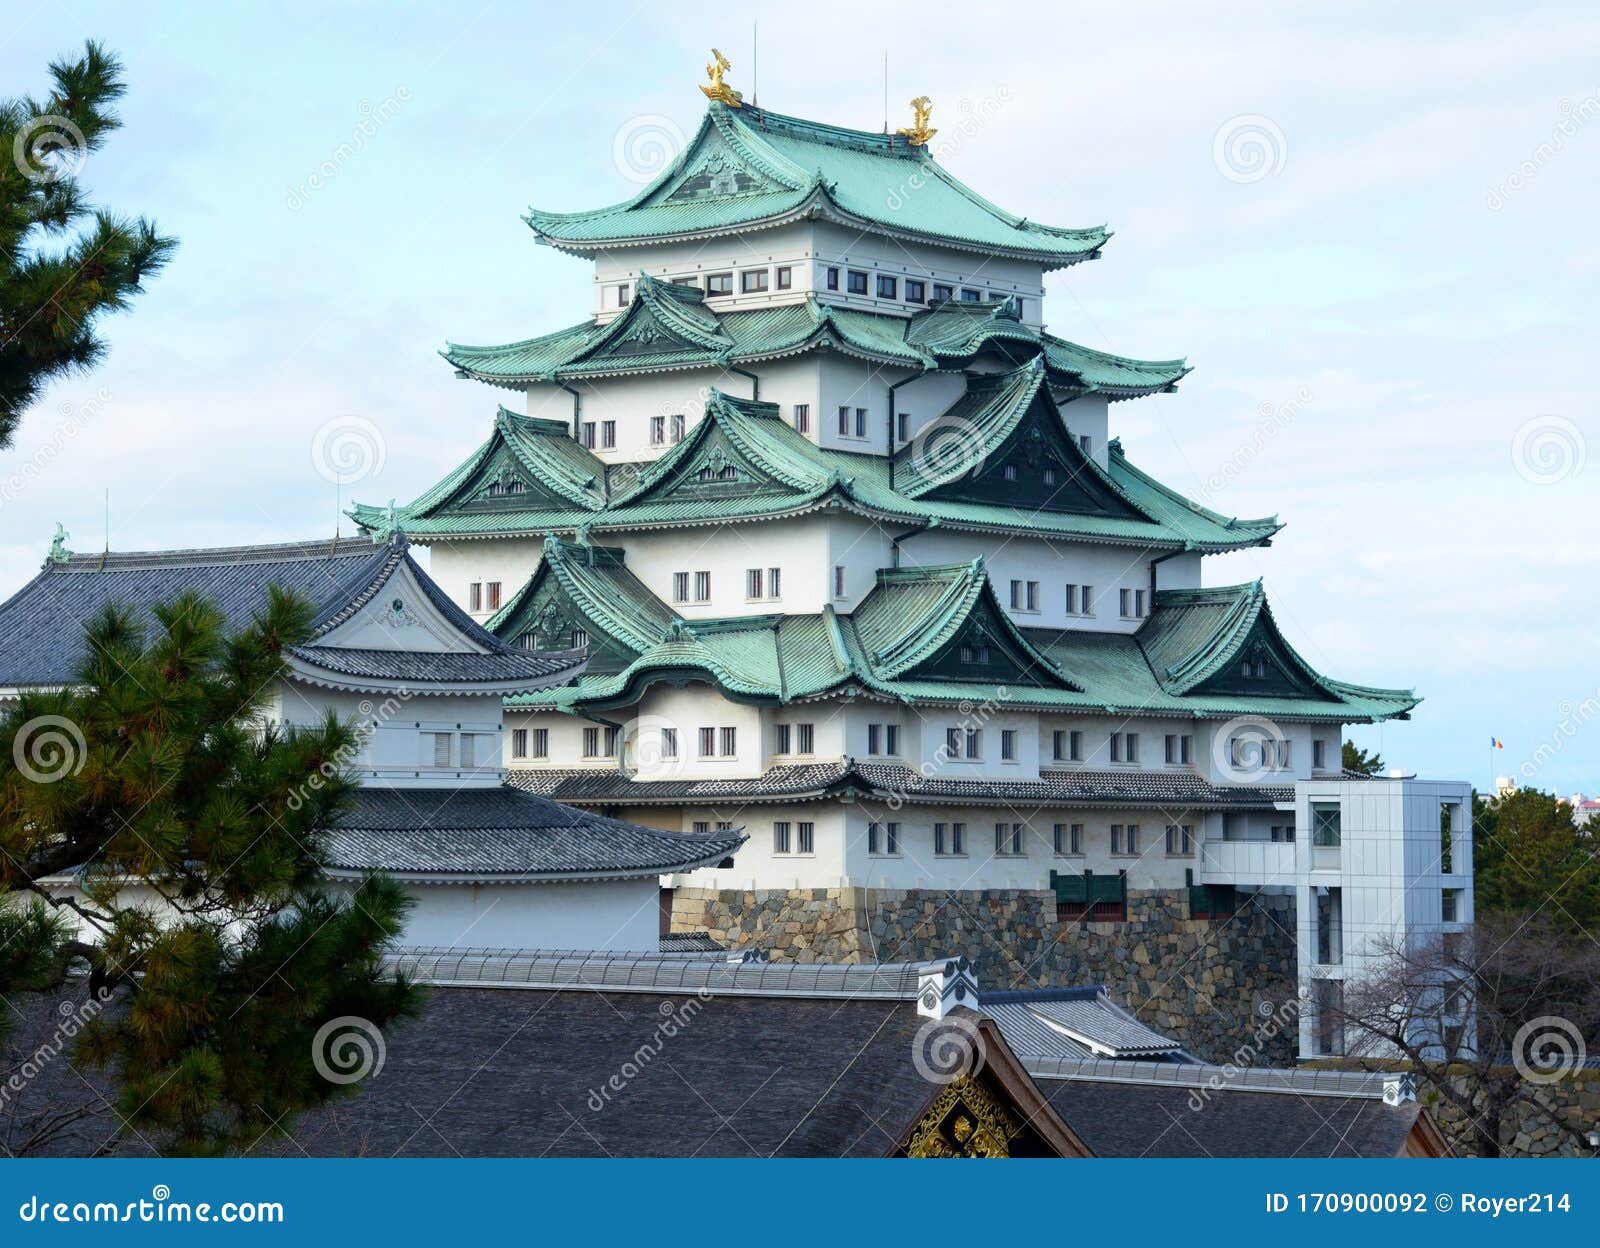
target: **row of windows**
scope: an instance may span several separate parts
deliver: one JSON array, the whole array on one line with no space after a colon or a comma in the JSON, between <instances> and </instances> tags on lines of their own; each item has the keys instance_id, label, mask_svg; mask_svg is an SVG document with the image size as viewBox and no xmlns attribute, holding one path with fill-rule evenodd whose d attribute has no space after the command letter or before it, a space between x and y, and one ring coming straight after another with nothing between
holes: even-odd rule
<instances>
[{"instance_id":1,"label":"row of windows","mask_svg":"<svg viewBox=\"0 0 1600 1248\"><path fill-rule=\"evenodd\" d=\"M587 449L614 449L616 445L616 420L605 420L600 422L588 421L581 423L581 444Z\"/></svg>"},{"instance_id":2,"label":"row of windows","mask_svg":"<svg viewBox=\"0 0 1600 1248\"><path fill-rule=\"evenodd\" d=\"M780 855L814 853L814 824L778 821L773 824L773 852ZM996 821L993 826L993 851L995 857L1026 857L1032 826L1024 821ZM933 854L943 857L963 857L967 855L967 826L965 822L935 822L932 826ZM901 846L901 825L897 822L870 821L867 827L867 852L874 856L897 856ZM1051 854L1062 857L1081 856L1085 853L1086 825L1082 823L1055 823L1051 833ZM1109 824L1106 841L1111 855L1137 857L1143 851L1142 824ZM1165 825L1164 853L1174 857L1192 857L1196 838L1193 824ZM792 834L795 827L801 829L798 839ZM696 830L703 830L706 825L696 824Z\"/></svg>"},{"instance_id":3,"label":"row of windows","mask_svg":"<svg viewBox=\"0 0 1600 1248\"><path fill-rule=\"evenodd\" d=\"M901 301L911 304L935 304L957 299L963 302L977 303L1002 300L1008 297L1008 292L988 290L883 273L871 274L865 270L829 266L824 273L826 290L861 296L871 293L878 299ZM1019 312L1024 301L1018 299Z\"/></svg>"},{"instance_id":4,"label":"row of windows","mask_svg":"<svg viewBox=\"0 0 1600 1248\"><path fill-rule=\"evenodd\" d=\"M423 756L421 760L424 765L445 768L470 768L499 764L496 734L447 731L422 733Z\"/></svg>"},{"instance_id":5,"label":"row of windows","mask_svg":"<svg viewBox=\"0 0 1600 1248\"><path fill-rule=\"evenodd\" d=\"M976 303L1006 299L1009 292L829 265L823 277L826 290L860 296L872 294L877 298L917 305L938 303L953 300ZM793 265L779 265L720 271L700 275L686 275L671 279L676 284L703 290L707 298L732 297L736 287L741 295L790 290L794 284ZM613 287L612 297L615 308L628 308L633 292L632 282L622 282ZM1024 302L1018 298L1020 313Z\"/></svg>"},{"instance_id":6,"label":"row of windows","mask_svg":"<svg viewBox=\"0 0 1600 1248\"><path fill-rule=\"evenodd\" d=\"M710 570L674 572L672 582L672 601L677 604L692 603L704 604L712 601L712 581ZM778 567L747 569L745 575L746 599L750 601L776 601L782 598L782 570ZM835 565L833 569L832 590L834 598L844 598L846 590L846 570L844 565Z\"/></svg>"},{"instance_id":7,"label":"row of windows","mask_svg":"<svg viewBox=\"0 0 1600 1248\"><path fill-rule=\"evenodd\" d=\"M1291 741L1258 743L1235 738L1230 744L1235 766L1286 770L1292 766ZM815 753L815 723L775 724L773 753L808 755ZM980 761L984 756L984 729L947 728L944 752L950 760ZM867 726L867 754L872 757L900 756L900 725L875 722ZM735 756L736 727L699 728L700 758ZM512 757L517 759L549 757L548 728L512 730ZM1052 761L1081 763L1085 758L1085 733L1081 730L1054 730L1051 735ZM1141 762L1142 734L1135 732L1112 732L1107 737L1107 755L1111 763L1134 764ZM615 757L619 729L594 726L583 729L583 757ZM1164 734L1162 759L1166 765L1187 766L1193 762L1192 734ZM1003 728L999 733L1001 761L1017 760L1018 730ZM677 729L663 728L660 753L663 758L678 757ZM1316 740L1313 744L1313 766L1319 770L1325 765L1326 741ZM1271 840L1294 841L1293 825L1271 827ZM436 748L444 750L439 766L451 766L447 744ZM1259 764L1252 752L1259 747L1264 754ZM440 733L434 736L447 742L452 734ZM464 754L461 766L475 765ZM1236 839L1226 831L1224 839Z\"/></svg>"}]
</instances>

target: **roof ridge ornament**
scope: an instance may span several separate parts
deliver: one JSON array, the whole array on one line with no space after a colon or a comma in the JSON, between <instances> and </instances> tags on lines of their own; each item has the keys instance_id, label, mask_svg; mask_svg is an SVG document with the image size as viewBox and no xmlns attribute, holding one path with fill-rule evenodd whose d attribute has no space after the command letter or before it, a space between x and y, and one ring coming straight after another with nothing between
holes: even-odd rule
<instances>
[{"instance_id":1,"label":"roof ridge ornament","mask_svg":"<svg viewBox=\"0 0 1600 1248\"><path fill-rule=\"evenodd\" d=\"M924 94L909 101L914 117L912 126L899 128L895 133L906 138L911 147L924 147L933 136L939 132L928 124L931 114L932 100Z\"/></svg>"},{"instance_id":2,"label":"roof ridge ornament","mask_svg":"<svg viewBox=\"0 0 1600 1248\"><path fill-rule=\"evenodd\" d=\"M732 108L742 107L742 95L725 82L724 75L731 67L731 63L717 48L712 48L713 61L705 66L709 82L700 86L703 93L712 101L719 101Z\"/></svg>"},{"instance_id":3,"label":"roof ridge ornament","mask_svg":"<svg viewBox=\"0 0 1600 1248\"><path fill-rule=\"evenodd\" d=\"M57 521L48 557L49 562L56 564L64 564L70 561L71 555L65 544L70 535L61 523Z\"/></svg>"}]
</instances>

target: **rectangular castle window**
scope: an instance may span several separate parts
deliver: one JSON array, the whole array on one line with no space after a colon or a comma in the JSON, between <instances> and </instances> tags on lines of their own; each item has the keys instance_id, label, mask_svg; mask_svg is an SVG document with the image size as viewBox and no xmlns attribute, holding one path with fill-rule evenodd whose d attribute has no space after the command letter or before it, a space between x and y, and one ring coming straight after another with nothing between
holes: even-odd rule
<instances>
[{"instance_id":1,"label":"rectangular castle window","mask_svg":"<svg viewBox=\"0 0 1600 1248\"><path fill-rule=\"evenodd\" d=\"M1016 857L1023 856L1023 824L1019 822L1006 823L998 821L995 825L995 852L997 856Z\"/></svg>"},{"instance_id":2,"label":"rectangular castle window","mask_svg":"<svg viewBox=\"0 0 1600 1248\"><path fill-rule=\"evenodd\" d=\"M810 433L810 416L808 404L795 404L793 410L793 424L797 432L804 433Z\"/></svg>"},{"instance_id":3,"label":"rectangular castle window","mask_svg":"<svg viewBox=\"0 0 1600 1248\"><path fill-rule=\"evenodd\" d=\"M628 306L630 299L630 285L627 283L620 283L616 289L616 306L620 308L624 308Z\"/></svg>"},{"instance_id":4,"label":"rectangular castle window","mask_svg":"<svg viewBox=\"0 0 1600 1248\"><path fill-rule=\"evenodd\" d=\"M742 293L763 293L769 290L769 270L764 269L744 270L740 276Z\"/></svg>"},{"instance_id":5,"label":"rectangular castle window","mask_svg":"<svg viewBox=\"0 0 1600 1248\"><path fill-rule=\"evenodd\" d=\"M791 289L792 284L792 268L788 266L781 266L776 269L776 287L781 290Z\"/></svg>"},{"instance_id":6,"label":"rectangular castle window","mask_svg":"<svg viewBox=\"0 0 1600 1248\"><path fill-rule=\"evenodd\" d=\"M733 277L731 272L708 274L706 281L706 293L708 297L727 296L733 294Z\"/></svg>"},{"instance_id":7,"label":"rectangular castle window","mask_svg":"<svg viewBox=\"0 0 1600 1248\"><path fill-rule=\"evenodd\" d=\"M840 269L837 267L828 267L826 271L826 289L832 291L838 291L840 288Z\"/></svg>"},{"instance_id":8,"label":"rectangular castle window","mask_svg":"<svg viewBox=\"0 0 1600 1248\"><path fill-rule=\"evenodd\" d=\"M469 610L474 613L479 613L482 609L482 582L474 582L469 585Z\"/></svg>"},{"instance_id":9,"label":"rectangular castle window","mask_svg":"<svg viewBox=\"0 0 1600 1248\"><path fill-rule=\"evenodd\" d=\"M898 279L891 275L878 274L876 284L877 297L887 299L898 299Z\"/></svg>"},{"instance_id":10,"label":"rectangular castle window","mask_svg":"<svg viewBox=\"0 0 1600 1248\"><path fill-rule=\"evenodd\" d=\"M954 292L952 285L935 283L932 286L932 295L931 302L936 303L946 302L953 298Z\"/></svg>"},{"instance_id":11,"label":"rectangular castle window","mask_svg":"<svg viewBox=\"0 0 1600 1248\"><path fill-rule=\"evenodd\" d=\"M659 415L650 417L649 426L649 431L650 444L657 447L665 445L666 438L665 417Z\"/></svg>"},{"instance_id":12,"label":"rectangular castle window","mask_svg":"<svg viewBox=\"0 0 1600 1248\"><path fill-rule=\"evenodd\" d=\"M500 608L502 601L502 582L498 581L486 582L486 606L489 611L496 611Z\"/></svg>"},{"instance_id":13,"label":"rectangular castle window","mask_svg":"<svg viewBox=\"0 0 1600 1248\"><path fill-rule=\"evenodd\" d=\"M1001 729L1001 757L1003 761L1016 761L1016 745L1017 731L1012 729Z\"/></svg>"},{"instance_id":14,"label":"rectangular castle window","mask_svg":"<svg viewBox=\"0 0 1600 1248\"><path fill-rule=\"evenodd\" d=\"M528 757L528 743L529 729L513 729L512 734L512 758L521 759Z\"/></svg>"},{"instance_id":15,"label":"rectangular castle window","mask_svg":"<svg viewBox=\"0 0 1600 1248\"><path fill-rule=\"evenodd\" d=\"M868 292L868 275L865 271L849 270L847 274L847 294L865 296Z\"/></svg>"},{"instance_id":16,"label":"rectangular castle window","mask_svg":"<svg viewBox=\"0 0 1600 1248\"><path fill-rule=\"evenodd\" d=\"M606 420L601 423L601 449L614 449L616 445L616 420Z\"/></svg>"},{"instance_id":17,"label":"rectangular castle window","mask_svg":"<svg viewBox=\"0 0 1600 1248\"><path fill-rule=\"evenodd\" d=\"M663 759L676 759L678 755L678 730L674 727L662 727L660 734L660 754Z\"/></svg>"},{"instance_id":18,"label":"rectangular castle window","mask_svg":"<svg viewBox=\"0 0 1600 1248\"><path fill-rule=\"evenodd\" d=\"M906 278L904 285L904 297L907 302L922 303L925 299L925 283L919 279Z\"/></svg>"},{"instance_id":19,"label":"rectangular castle window","mask_svg":"<svg viewBox=\"0 0 1600 1248\"><path fill-rule=\"evenodd\" d=\"M695 601L703 603L709 601L711 597L711 583L709 571L696 571L695 576Z\"/></svg>"},{"instance_id":20,"label":"rectangular castle window","mask_svg":"<svg viewBox=\"0 0 1600 1248\"><path fill-rule=\"evenodd\" d=\"M792 852L791 843L791 824L787 821L778 821L773 823L773 854L778 855L787 855Z\"/></svg>"},{"instance_id":21,"label":"rectangular castle window","mask_svg":"<svg viewBox=\"0 0 1600 1248\"><path fill-rule=\"evenodd\" d=\"M812 854L814 850L814 823L803 821L797 824L798 840L798 852L802 854Z\"/></svg>"}]
</instances>

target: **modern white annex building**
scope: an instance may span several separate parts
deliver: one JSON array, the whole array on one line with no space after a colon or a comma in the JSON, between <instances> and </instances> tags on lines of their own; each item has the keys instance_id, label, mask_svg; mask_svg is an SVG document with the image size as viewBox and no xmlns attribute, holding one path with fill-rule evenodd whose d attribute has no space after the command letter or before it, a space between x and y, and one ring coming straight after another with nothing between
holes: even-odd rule
<instances>
[{"instance_id":1,"label":"modern white annex building","mask_svg":"<svg viewBox=\"0 0 1600 1248\"><path fill-rule=\"evenodd\" d=\"M594 211L528 214L537 241L594 264L594 306L575 326L500 346L447 346L457 373L505 392L478 450L407 507L357 506L361 526L429 545L431 574L462 608L512 647L588 649L581 679L507 699L512 782L543 795L701 836L742 827L750 840L712 871L668 879L682 916L816 890L874 889L915 896L1053 892L1052 923L1097 925L1127 919L1130 892L1180 897L1188 920L1233 914L1244 888L1297 893L1301 980L1340 978L1317 933L1429 927L1470 917L1470 853L1444 866L1427 786L1346 779L1339 754L1344 725L1407 716L1417 697L1329 678L1310 667L1279 630L1261 584L1205 586L1205 557L1271 542L1279 523L1218 515L1144 473L1115 435L1115 404L1174 389L1188 365L1108 356L1049 334L1043 302L1045 273L1100 256L1108 231L1052 227L998 208L955 179L934 157L926 117L894 136L848 130L749 107L718 85L702 124L674 165L631 200ZM1455 786L1438 799L1471 810ZM1317 813L1337 801L1343 825Z\"/></svg>"}]
</instances>

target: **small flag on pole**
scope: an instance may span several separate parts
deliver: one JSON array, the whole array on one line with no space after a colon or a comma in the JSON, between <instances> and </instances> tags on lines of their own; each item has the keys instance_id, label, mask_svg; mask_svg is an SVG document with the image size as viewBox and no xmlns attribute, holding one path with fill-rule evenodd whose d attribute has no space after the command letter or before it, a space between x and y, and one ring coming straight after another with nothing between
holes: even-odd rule
<instances>
[{"instance_id":1,"label":"small flag on pole","mask_svg":"<svg viewBox=\"0 0 1600 1248\"><path fill-rule=\"evenodd\" d=\"M1491 736L1491 749L1504 749L1504 743L1499 739Z\"/></svg>"}]
</instances>

